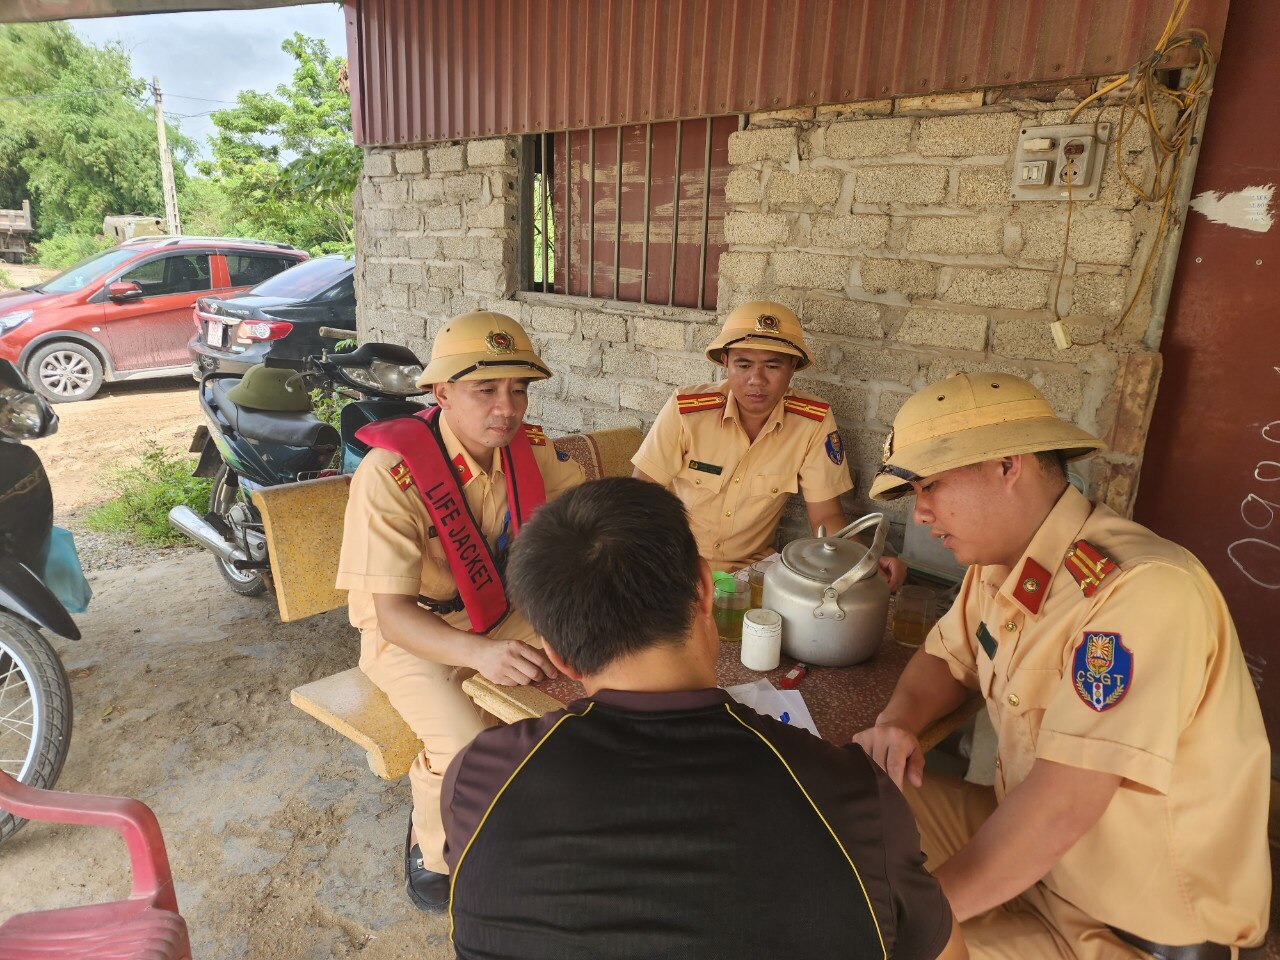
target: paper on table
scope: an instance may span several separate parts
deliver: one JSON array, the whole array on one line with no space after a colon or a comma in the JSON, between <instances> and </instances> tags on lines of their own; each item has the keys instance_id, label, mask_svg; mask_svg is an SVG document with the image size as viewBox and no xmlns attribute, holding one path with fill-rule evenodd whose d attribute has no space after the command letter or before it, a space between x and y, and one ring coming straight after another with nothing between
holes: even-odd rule
<instances>
[{"instance_id":1,"label":"paper on table","mask_svg":"<svg viewBox=\"0 0 1280 960\"><path fill-rule=\"evenodd\" d=\"M809 710L800 691L796 690L779 691L769 681L761 679L753 682L725 688L726 692L738 702L762 714L768 715L785 723L808 731L815 736L819 735Z\"/></svg>"}]
</instances>

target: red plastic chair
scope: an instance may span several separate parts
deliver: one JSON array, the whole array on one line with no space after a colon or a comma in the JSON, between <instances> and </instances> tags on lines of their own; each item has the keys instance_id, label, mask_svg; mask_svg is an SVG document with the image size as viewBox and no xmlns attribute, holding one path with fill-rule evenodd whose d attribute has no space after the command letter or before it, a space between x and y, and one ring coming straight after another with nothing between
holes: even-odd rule
<instances>
[{"instance_id":1,"label":"red plastic chair","mask_svg":"<svg viewBox=\"0 0 1280 960\"><path fill-rule=\"evenodd\" d=\"M179 914L171 873L160 828L152 811L140 801L126 798L88 795L31 788L0 771L0 809L32 820L111 827L126 841L133 878L132 892L127 900L17 915L0 925L0 956L7 960L91 960L98 958L146 960L190 960L191 954L186 924Z\"/></svg>"}]
</instances>

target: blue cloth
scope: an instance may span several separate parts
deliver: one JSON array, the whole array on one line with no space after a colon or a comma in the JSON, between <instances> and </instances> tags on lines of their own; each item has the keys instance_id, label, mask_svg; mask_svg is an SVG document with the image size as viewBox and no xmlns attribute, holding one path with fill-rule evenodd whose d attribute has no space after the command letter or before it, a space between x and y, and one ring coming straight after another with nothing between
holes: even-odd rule
<instances>
[{"instance_id":1,"label":"blue cloth","mask_svg":"<svg viewBox=\"0 0 1280 960\"><path fill-rule=\"evenodd\" d=\"M84 576L72 533L64 529L54 526L42 552L40 575L42 581L70 613L81 613L86 610L92 595L92 590Z\"/></svg>"}]
</instances>

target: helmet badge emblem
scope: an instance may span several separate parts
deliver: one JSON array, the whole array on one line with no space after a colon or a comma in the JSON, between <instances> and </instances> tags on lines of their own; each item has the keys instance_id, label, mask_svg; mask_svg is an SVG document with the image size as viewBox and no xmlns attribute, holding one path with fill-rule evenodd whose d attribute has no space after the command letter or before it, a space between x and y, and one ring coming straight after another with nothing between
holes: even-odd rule
<instances>
[{"instance_id":1,"label":"helmet badge emblem","mask_svg":"<svg viewBox=\"0 0 1280 960\"><path fill-rule=\"evenodd\" d=\"M757 317L755 327L758 332L778 333L780 330L780 324L777 317L769 314L762 314Z\"/></svg>"},{"instance_id":2,"label":"helmet badge emblem","mask_svg":"<svg viewBox=\"0 0 1280 960\"><path fill-rule=\"evenodd\" d=\"M495 331L488 334L485 341L489 353L497 355L502 354L515 353L515 345L514 340L510 334L502 331Z\"/></svg>"},{"instance_id":3,"label":"helmet badge emblem","mask_svg":"<svg viewBox=\"0 0 1280 960\"><path fill-rule=\"evenodd\" d=\"M882 463L887 464L893 454L894 444L893 445L894 437L893 431L890 431L884 442L882 452Z\"/></svg>"}]
</instances>

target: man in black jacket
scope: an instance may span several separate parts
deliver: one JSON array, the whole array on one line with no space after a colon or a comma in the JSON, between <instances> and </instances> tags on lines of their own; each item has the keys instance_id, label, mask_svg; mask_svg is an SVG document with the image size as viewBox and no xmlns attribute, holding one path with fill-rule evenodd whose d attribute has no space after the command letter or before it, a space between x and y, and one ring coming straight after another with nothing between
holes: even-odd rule
<instances>
[{"instance_id":1,"label":"man in black jacket","mask_svg":"<svg viewBox=\"0 0 1280 960\"><path fill-rule=\"evenodd\" d=\"M453 880L450 914L458 957L563 960L613 958L791 958L962 958L967 956L948 904L924 866L913 818L901 794L858 746L837 747L740 706L716 687L717 635L711 615L712 582L678 498L654 484L613 478L581 486L539 510L514 545L507 577L512 596L546 642L546 652L558 669L582 681L588 696L541 718L483 732L457 756L446 774L442 800L447 860Z\"/></svg>"}]
</instances>

